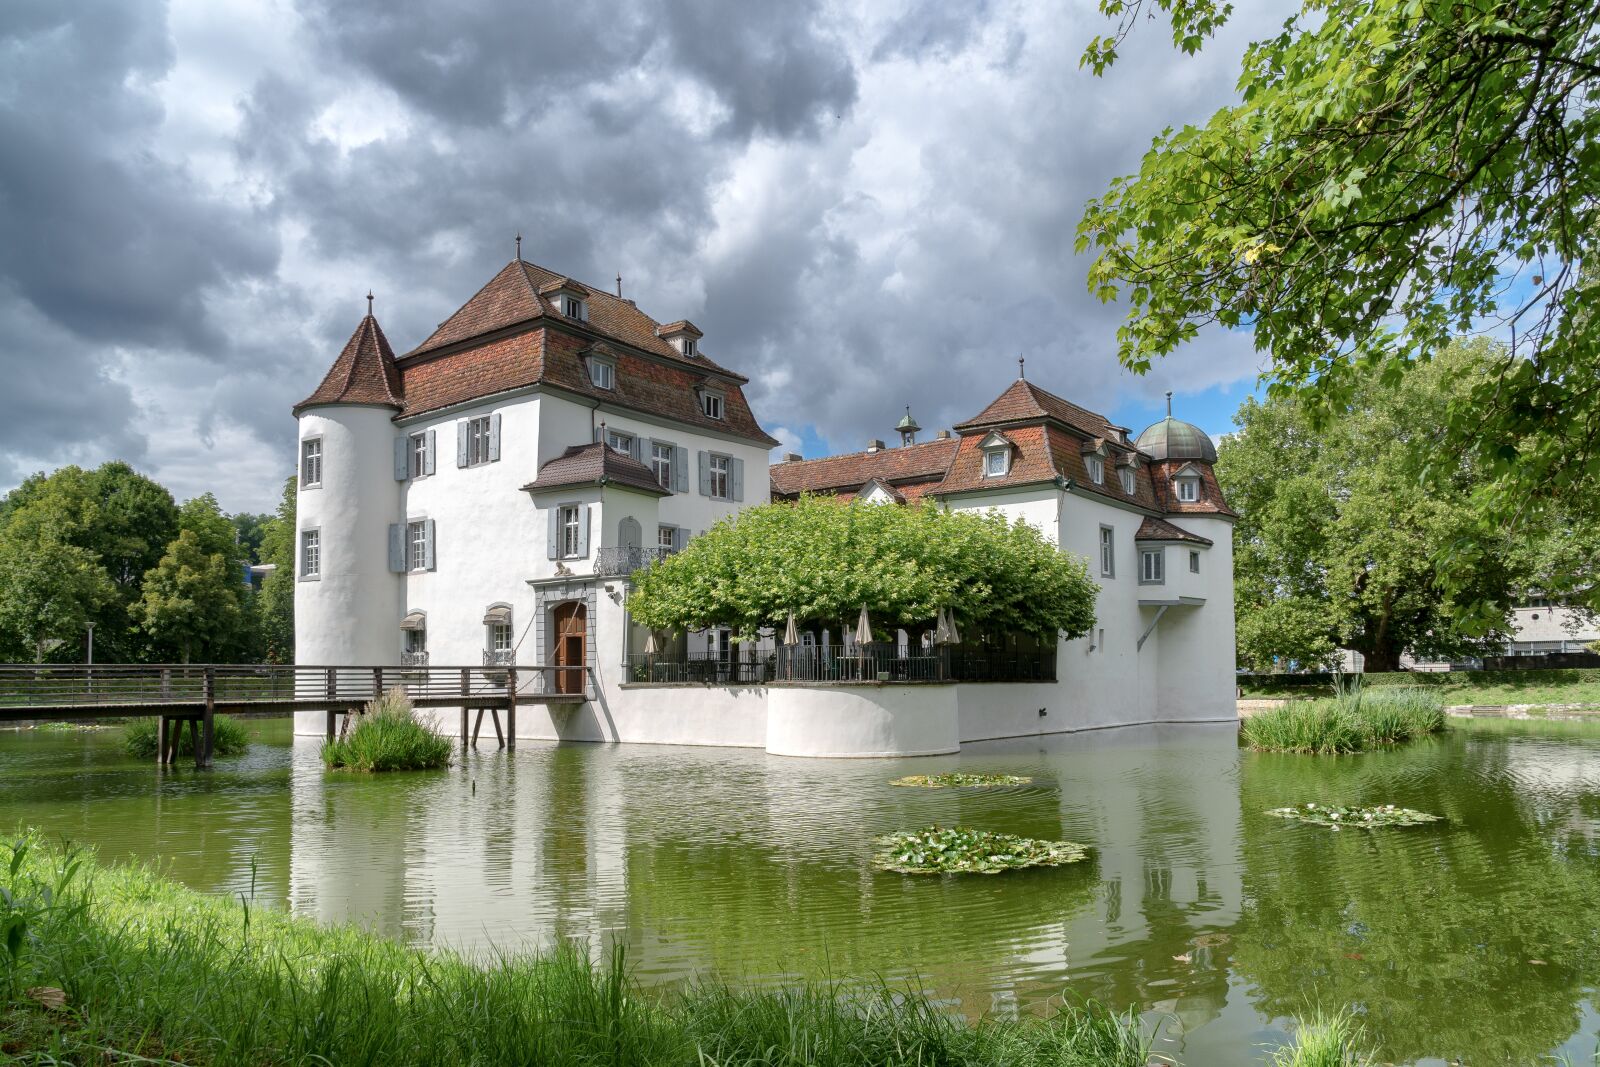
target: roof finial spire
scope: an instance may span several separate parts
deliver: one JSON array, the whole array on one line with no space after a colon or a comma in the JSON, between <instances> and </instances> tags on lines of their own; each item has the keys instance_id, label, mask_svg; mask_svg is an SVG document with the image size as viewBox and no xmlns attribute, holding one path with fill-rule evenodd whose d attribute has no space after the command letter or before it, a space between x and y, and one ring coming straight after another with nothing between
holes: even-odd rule
<instances>
[{"instance_id":1,"label":"roof finial spire","mask_svg":"<svg viewBox=\"0 0 1600 1067\"><path fill-rule=\"evenodd\" d=\"M522 253L521 251L522 237L519 230L515 236L516 256L516 260L520 263L522 260Z\"/></svg>"},{"instance_id":2,"label":"roof finial spire","mask_svg":"<svg viewBox=\"0 0 1600 1067\"><path fill-rule=\"evenodd\" d=\"M616 276L616 294L618 298L622 298L622 278L619 272Z\"/></svg>"},{"instance_id":3,"label":"roof finial spire","mask_svg":"<svg viewBox=\"0 0 1600 1067\"><path fill-rule=\"evenodd\" d=\"M373 307L374 295L370 288L366 298L368 305L368 317L373 316Z\"/></svg>"},{"instance_id":4,"label":"roof finial spire","mask_svg":"<svg viewBox=\"0 0 1600 1067\"><path fill-rule=\"evenodd\" d=\"M1166 393L1167 418L1172 418L1172 398L1173 394L1171 390L1167 390Z\"/></svg>"},{"instance_id":5,"label":"roof finial spire","mask_svg":"<svg viewBox=\"0 0 1600 1067\"><path fill-rule=\"evenodd\" d=\"M1025 358L1019 354L1018 362L1019 370L1019 380L1025 380Z\"/></svg>"}]
</instances>

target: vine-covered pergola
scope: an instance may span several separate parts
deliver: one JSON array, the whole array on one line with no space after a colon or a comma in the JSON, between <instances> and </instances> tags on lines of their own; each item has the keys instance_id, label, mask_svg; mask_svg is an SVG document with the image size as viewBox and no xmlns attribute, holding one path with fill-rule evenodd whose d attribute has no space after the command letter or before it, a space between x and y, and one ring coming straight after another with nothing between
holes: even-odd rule
<instances>
[{"instance_id":1,"label":"vine-covered pergola","mask_svg":"<svg viewBox=\"0 0 1600 1067\"><path fill-rule=\"evenodd\" d=\"M1070 638L1086 635L1094 623L1097 585L1089 578L1086 561L1059 551L1034 527L991 513L947 512L930 503L920 507L838 502L833 498L803 497L799 501L748 508L691 541L685 549L637 576L629 607L636 622L657 631L691 631L713 626L729 626L738 641L754 640L763 630L782 636L791 611L801 628L854 628L864 605L876 634L933 628L941 611L950 610L963 635L972 632L1026 635L1053 644L1058 635Z\"/></svg>"}]
</instances>

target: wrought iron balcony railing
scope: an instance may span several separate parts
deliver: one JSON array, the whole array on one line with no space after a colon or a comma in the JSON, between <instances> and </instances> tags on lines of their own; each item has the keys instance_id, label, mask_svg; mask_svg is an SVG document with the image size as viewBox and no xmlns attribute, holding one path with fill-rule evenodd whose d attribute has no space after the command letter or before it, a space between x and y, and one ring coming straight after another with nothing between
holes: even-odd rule
<instances>
[{"instance_id":1,"label":"wrought iron balcony railing","mask_svg":"<svg viewBox=\"0 0 1600 1067\"><path fill-rule=\"evenodd\" d=\"M630 575L664 559L670 554L666 549L622 546L598 549L595 574L606 577L616 577Z\"/></svg>"},{"instance_id":2,"label":"wrought iron balcony railing","mask_svg":"<svg viewBox=\"0 0 1600 1067\"><path fill-rule=\"evenodd\" d=\"M429 661L428 654L426 651L414 652L401 652L400 660L401 666L423 667L427 666Z\"/></svg>"},{"instance_id":3,"label":"wrought iron balcony railing","mask_svg":"<svg viewBox=\"0 0 1600 1067\"><path fill-rule=\"evenodd\" d=\"M512 649L499 649L497 650L484 650L483 655L483 666L510 666L516 664L516 651Z\"/></svg>"}]
</instances>

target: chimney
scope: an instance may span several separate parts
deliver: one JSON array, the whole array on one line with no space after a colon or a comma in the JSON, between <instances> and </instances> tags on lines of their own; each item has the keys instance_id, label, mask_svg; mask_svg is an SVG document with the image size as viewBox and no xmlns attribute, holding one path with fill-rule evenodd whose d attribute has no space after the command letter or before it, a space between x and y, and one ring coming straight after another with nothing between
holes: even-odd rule
<instances>
[{"instance_id":1,"label":"chimney","mask_svg":"<svg viewBox=\"0 0 1600 1067\"><path fill-rule=\"evenodd\" d=\"M937 430L936 439L941 440L947 440L951 438L951 431L947 429L942 429L938 431Z\"/></svg>"},{"instance_id":2,"label":"chimney","mask_svg":"<svg viewBox=\"0 0 1600 1067\"><path fill-rule=\"evenodd\" d=\"M783 453L780 463L799 462L803 460L803 455L793 452Z\"/></svg>"},{"instance_id":3,"label":"chimney","mask_svg":"<svg viewBox=\"0 0 1600 1067\"><path fill-rule=\"evenodd\" d=\"M879 439L873 439L868 442L867 453L874 453L884 450L885 446L883 441Z\"/></svg>"}]
</instances>

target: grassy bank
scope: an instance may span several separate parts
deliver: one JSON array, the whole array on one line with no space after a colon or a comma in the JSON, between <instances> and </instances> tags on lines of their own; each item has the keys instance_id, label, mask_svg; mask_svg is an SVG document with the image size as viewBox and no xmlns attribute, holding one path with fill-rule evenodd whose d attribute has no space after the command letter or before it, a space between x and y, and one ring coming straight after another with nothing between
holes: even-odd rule
<instances>
[{"instance_id":1,"label":"grassy bank","mask_svg":"<svg viewBox=\"0 0 1600 1067\"><path fill-rule=\"evenodd\" d=\"M1476 704L1491 705L1516 704L1600 704L1600 669L1440 672L1408 672L1359 676L1367 693L1382 688L1423 688L1439 693L1446 705ZM1329 692L1329 684L1297 684L1305 680L1292 676L1240 676L1239 683L1243 697L1315 697Z\"/></svg>"},{"instance_id":2,"label":"grassy bank","mask_svg":"<svg viewBox=\"0 0 1600 1067\"><path fill-rule=\"evenodd\" d=\"M359 720L345 737L323 744L322 758L329 769L349 769L371 772L444 768L449 765L453 750L451 741L427 728L416 719L412 705L404 690L397 687L367 704Z\"/></svg>"},{"instance_id":3,"label":"grassy bank","mask_svg":"<svg viewBox=\"0 0 1600 1067\"><path fill-rule=\"evenodd\" d=\"M1256 750L1313 754L1343 754L1403 743L1444 729L1443 699L1437 691L1418 689L1378 689L1346 693L1336 697L1292 701L1285 705L1257 713L1242 721L1240 735L1245 743Z\"/></svg>"},{"instance_id":4,"label":"grassy bank","mask_svg":"<svg viewBox=\"0 0 1600 1067\"><path fill-rule=\"evenodd\" d=\"M168 882L145 867L102 867L91 854L47 848L35 834L0 851L0 1056L26 1063L179 1061L190 1064L506 1064L718 1067L856 1064L1068 1067L1144 1067L1149 1052L1136 1023L1095 1006L1066 1005L1054 1018L988 1019L968 1026L921 996L814 984L783 991L748 992L708 983L657 996L631 982L619 956L597 967L570 950L543 956L500 956L482 967L450 953L415 951L351 927L324 927L236 900L206 896Z\"/></svg>"}]
</instances>

